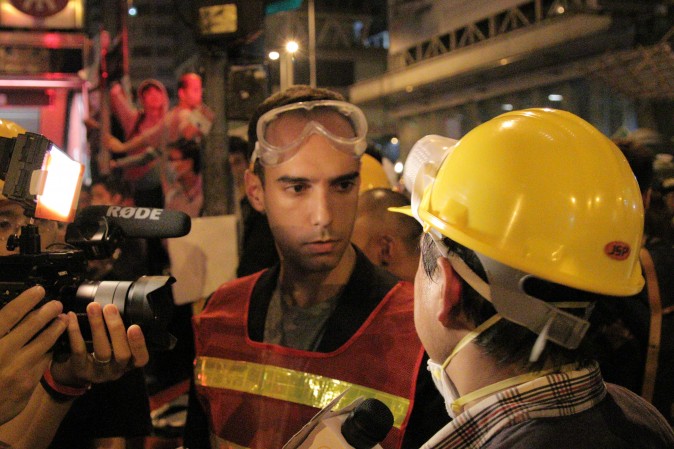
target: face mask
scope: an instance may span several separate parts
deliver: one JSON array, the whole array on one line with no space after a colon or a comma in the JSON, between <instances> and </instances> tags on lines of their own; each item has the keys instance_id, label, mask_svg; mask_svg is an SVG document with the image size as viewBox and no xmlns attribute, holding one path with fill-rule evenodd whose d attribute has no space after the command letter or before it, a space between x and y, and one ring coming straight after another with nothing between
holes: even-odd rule
<instances>
[{"instance_id":1,"label":"face mask","mask_svg":"<svg viewBox=\"0 0 674 449\"><path fill-rule=\"evenodd\" d=\"M453 419L459 414L463 412L464 405L497 392L535 379L553 372L552 369L522 374L484 387L471 392L463 396L459 396L459 392L447 374L446 369L453 357L464 347L482 333L501 319L500 315L495 315L463 337L449 356L442 365L436 363L429 359L428 362L428 369L431 373L434 384L444 399L448 414ZM574 369L573 365L564 366L562 371Z\"/></svg>"},{"instance_id":2,"label":"face mask","mask_svg":"<svg viewBox=\"0 0 674 449\"><path fill-rule=\"evenodd\" d=\"M463 406L466 402L463 397L459 397L459 393L446 371L447 366L457 353L487 329L492 326L502 318L498 315L495 315L489 319L463 337L456 346L452 352L442 364L438 364L429 358L427 365L436 388L444 398L446 409L450 417L454 419L458 413L461 413Z\"/></svg>"},{"instance_id":3,"label":"face mask","mask_svg":"<svg viewBox=\"0 0 674 449\"><path fill-rule=\"evenodd\" d=\"M457 416L453 409L452 406L459 397L458 391L449 377L445 370L444 365L441 365L429 359L427 363L427 367L431 374L431 376L436 388L443 397L448 414L453 419Z\"/></svg>"}]
</instances>

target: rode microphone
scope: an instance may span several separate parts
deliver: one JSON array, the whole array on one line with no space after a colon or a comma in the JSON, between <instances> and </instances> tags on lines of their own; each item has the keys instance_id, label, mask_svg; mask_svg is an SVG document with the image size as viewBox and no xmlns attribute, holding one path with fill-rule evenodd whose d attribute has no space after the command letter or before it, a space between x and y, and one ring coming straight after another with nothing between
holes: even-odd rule
<instances>
[{"instance_id":1,"label":"rode microphone","mask_svg":"<svg viewBox=\"0 0 674 449\"><path fill-rule=\"evenodd\" d=\"M183 212L156 208L113 206L88 206L78 213L75 223L79 225L93 224L97 223L102 219L117 227L125 237L134 238L167 238L180 237L189 233L191 226L191 218Z\"/></svg>"},{"instance_id":2,"label":"rode microphone","mask_svg":"<svg viewBox=\"0 0 674 449\"><path fill-rule=\"evenodd\" d=\"M386 436L392 427L394 422L393 414L383 402L373 398L369 398L363 401L347 414L337 414L321 420L318 423L300 445L295 448L300 449L363 449L382 448L379 444Z\"/></svg>"}]
</instances>

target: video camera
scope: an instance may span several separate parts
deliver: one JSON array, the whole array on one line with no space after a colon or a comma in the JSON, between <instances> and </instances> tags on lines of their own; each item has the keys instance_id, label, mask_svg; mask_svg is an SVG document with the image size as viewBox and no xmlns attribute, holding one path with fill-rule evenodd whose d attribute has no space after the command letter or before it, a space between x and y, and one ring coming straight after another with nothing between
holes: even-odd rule
<instances>
[{"instance_id":1,"label":"video camera","mask_svg":"<svg viewBox=\"0 0 674 449\"><path fill-rule=\"evenodd\" d=\"M91 351L91 336L85 309L90 302L116 305L126 326L137 324L142 328L149 348L157 350L171 349L177 340L165 330L172 316L173 304L170 287L176 280L170 276L143 276L135 281L93 281L85 279L89 260L105 259L111 256L125 238L167 238L184 236L190 231L190 217L182 212L159 209L111 206L89 206L75 216L84 170L83 165L73 160L45 137L34 133L25 133L13 138L0 138L0 179L4 180L3 195L12 201L19 203L30 220L29 224L22 226L20 234L11 236L7 242L7 249L11 251L18 249L20 253L0 257L0 309L29 287L38 284L46 288L44 303L55 298L63 303L64 312L73 311L77 316L84 337ZM38 228L34 223L34 218L68 222L64 244L42 251ZM62 338L55 347L57 354L68 350L67 338Z\"/></svg>"}]
</instances>

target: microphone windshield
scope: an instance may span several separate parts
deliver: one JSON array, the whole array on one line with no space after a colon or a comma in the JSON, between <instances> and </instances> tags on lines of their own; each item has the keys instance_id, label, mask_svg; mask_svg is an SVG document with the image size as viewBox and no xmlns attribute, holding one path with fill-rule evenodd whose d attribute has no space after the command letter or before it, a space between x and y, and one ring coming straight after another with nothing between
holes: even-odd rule
<instances>
[{"instance_id":1,"label":"microphone windshield","mask_svg":"<svg viewBox=\"0 0 674 449\"><path fill-rule=\"evenodd\" d=\"M78 213L76 220L77 224L97 223L100 218L105 218L108 222L117 226L127 238L167 238L180 237L189 233L191 226L191 218L183 212L156 208L111 206L88 206Z\"/></svg>"},{"instance_id":2,"label":"microphone windshield","mask_svg":"<svg viewBox=\"0 0 674 449\"><path fill-rule=\"evenodd\" d=\"M394 422L394 418L392 413L388 407L382 402L373 398L369 398L364 401L355 408L349 415L344 422L341 428L342 435L347 442L356 449L370 449L384 439L392 427Z\"/></svg>"}]
</instances>

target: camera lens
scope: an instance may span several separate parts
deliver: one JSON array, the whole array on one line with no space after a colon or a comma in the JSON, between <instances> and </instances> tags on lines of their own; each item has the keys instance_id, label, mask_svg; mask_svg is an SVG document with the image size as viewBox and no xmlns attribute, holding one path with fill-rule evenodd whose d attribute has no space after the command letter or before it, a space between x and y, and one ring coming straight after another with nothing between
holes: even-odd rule
<instances>
[{"instance_id":1,"label":"camera lens","mask_svg":"<svg viewBox=\"0 0 674 449\"><path fill-rule=\"evenodd\" d=\"M134 324L141 326L149 345L155 346L155 349L171 349L163 346L170 345L166 330L172 316L173 304L170 286L175 282L175 278L168 276L143 276L136 281L86 281L78 286L73 303L64 302L64 306L73 311L83 313L90 302L96 302L103 306L110 303L117 307L126 326ZM83 334L89 333L83 329Z\"/></svg>"}]
</instances>

